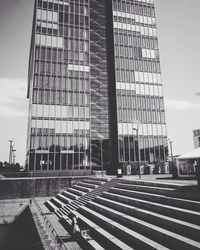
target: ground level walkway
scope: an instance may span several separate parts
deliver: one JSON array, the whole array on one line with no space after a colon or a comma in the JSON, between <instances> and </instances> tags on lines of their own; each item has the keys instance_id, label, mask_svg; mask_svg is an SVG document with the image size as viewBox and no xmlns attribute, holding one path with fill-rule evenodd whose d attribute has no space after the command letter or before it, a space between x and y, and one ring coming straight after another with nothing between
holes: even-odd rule
<instances>
[{"instance_id":1,"label":"ground level walkway","mask_svg":"<svg viewBox=\"0 0 200 250\"><path fill-rule=\"evenodd\" d=\"M123 175L123 177L122 178L126 180L136 180L157 182L170 183L185 185L197 185L197 180L195 180L195 176L191 180L190 176L185 176L185 178L177 179L173 179L172 174L155 174L151 175L141 175L141 180L140 177L137 175ZM117 176L104 175L104 177L109 177L114 178Z\"/></svg>"}]
</instances>

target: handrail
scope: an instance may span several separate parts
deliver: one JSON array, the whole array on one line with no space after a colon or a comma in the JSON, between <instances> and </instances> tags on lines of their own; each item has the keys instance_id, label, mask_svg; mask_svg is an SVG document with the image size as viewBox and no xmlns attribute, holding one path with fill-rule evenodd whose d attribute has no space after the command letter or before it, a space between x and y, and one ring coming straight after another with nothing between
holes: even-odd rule
<instances>
[{"instance_id":1,"label":"handrail","mask_svg":"<svg viewBox=\"0 0 200 250\"><path fill-rule=\"evenodd\" d=\"M57 249L68 250L68 249L65 245L63 241L57 233L53 226L47 217L43 212L40 206L35 198L31 199L33 200L36 206L39 211L39 212L45 223L46 229L48 229L48 230L53 237L51 237L53 241L57 248L54 249Z\"/></svg>"}]
</instances>

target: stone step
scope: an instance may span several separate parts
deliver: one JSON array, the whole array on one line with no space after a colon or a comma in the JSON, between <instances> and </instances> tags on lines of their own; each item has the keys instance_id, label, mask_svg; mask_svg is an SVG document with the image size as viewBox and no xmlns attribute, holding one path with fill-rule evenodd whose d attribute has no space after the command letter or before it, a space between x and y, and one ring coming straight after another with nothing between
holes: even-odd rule
<instances>
[{"instance_id":1,"label":"stone step","mask_svg":"<svg viewBox=\"0 0 200 250\"><path fill-rule=\"evenodd\" d=\"M87 240L80 235L82 234L78 234L76 237L79 242L83 248L84 249L93 250L97 249L98 250L104 250L104 248L96 241L90 237L90 238L91 239ZM68 232L72 233L73 228L72 227L72 223L71 218L70 220L68 216L63 216L61 219L61 221L64 226L67 230ZM73 212L70 214L74 214L74 210ZM72 249L71 246L70 249ZM68 245L67 248L68 250Z\"/></svg>"},{"instance_id":2,"label":"stone step","mask_svg":"<svg viewBox=\"0 0 200 250\"><path fill-rule=\"evenodd\" d=\"M79 200L80 201L90 199L90 196L93 194L90 193L88 194L87 194L83 196L79 197L78 201Z\"/></svg>"},{"instance_id":3,"label":"stone step","mask_svg":"<svg viewBox=\"0 0 200 250\"><path fill-rule=\"evenodd\" d=\"M67 204L73 201L73 200L69 198L64 195L60 194L59 194L55 197L60 200L66 204Z\"/></svg>"},{"instance_id":4,"label":"stone step","mask_svg":"<svg viewBox=\"0 0 200 250\"><path fill-rule=\"evenodd\" d=\"M62 216L66 215L67 217L68 215L68 214L71 212L65 209L66 208L62 208L58 210L62 213Z\"/></svg>"},{"instance_id":5,"label":"stone step","mask_svg":"<svg viewBox=\"0 0 200 250\"><path fill-rule=\"evenodd\" d=\"M172 206L180 207L185 209L199 211L200 213L200 202L196 201L187 200L183 199L166 196L157 194L153 194L136 191L124 189L116 188L115 187L109 189L109 192L115 193L131 197L136 198L142 199L155 202L164 204Z\"/></svg>"},{"instance_id":6,"label":"stone step","mask_svg":"<svg viewBox=\"0 0 200 250\"><path fill-rule=\"evenodd\" d=\"M181 189L187 186L188 185L175 183L160 182L156 181L140 180L127 180L123 179L122 183L127 184L139 185L142 186L142 185L146 186L159 187L166 188L177 189Z\"/></svg>"},{"instance_id":7,"label":"stone step","mask_svg":"<svg viewBox=\"0 0 200 250\"><path fill-rule=\"evenodd\" d=\"M70 213L71 210L66 206L63 208L61 209L64 210L67 214Z\"/></svg>"},{"instance_id":8,"label":"stone step","mask_svg":"<svg viewBox=\"0 0 200 250\"><path fill-rule=\"evenodd\" d=\"M98 177L88 177L87 179L91 180L95 180L103 182L107 182L111 179L110 178Z\"/></svg>"},{"instance_id":9,"label":"stone step","mask_svg":"<svg viewBox=\"0 0 200 250\"><path fill-rule=\"evenodd\" d=\"M68 204L63 208L66 212L71 211L71 207L70 209L69 204Z\"/></svg>"},{"instance_id":10,"label":"stone step","mask_svg":"<svg viewBox=\"0 0 200 250\"><path fill-rule=\"evenodd\" d=\"M107 208L106 206L90 201L87 205L89 208L98 213L102 214L110 219L111 219L125 226L127 226L131 229L167 247L173 248L174 247L177 249L199 249L200 247L200 243L190 239L182 236L178 234L162 228L134 217L121 212L117 211L116 210L111 208Z\"/></svg>"},{"instance_id":11,"label":"stone step","mask_svg":"<svg viewBox=\"0 0 200 250\"><path fill-rule=\"evenodd\" d=\"M55 210L54 212L60 219L63 215L63 214L60 210L59 208L59 210Z\"/></svg>"},{"instance_id":12,"label":"stone step","mask_svg":"<svg viewBox=\"0 0 200 250\"><path fill-rule=\"evenodd\" d=\"M66 205L67 208L71 210L69 211L77 209L77 205L73 204L73 202L71 203Z\"/></svg>"},{"instance_id":13,"label":"stone step","mask_svg":"<svg viewBox=\"0 0 200 250\"><path fill-rule=\"evenodd\" d=\"M62 212L60 208L59 213L56 212L55 214L57 215L60 220L63 216L67 216L66 215L63 211Z\"/></svg>"},{"instance_id":14,"label":"stone step","mask_svg":"<svg viewBox=\"0 0 200 250\"><path fill-rule=\"evenodd\" d=\"M85 200L84 198L80 200L80 197L78 200L74 200L69 204L65 204L67 205L63 208L66 209L71 212L73 210L79 209L77 208L80 206L81 206L85 204L90 200L92 199L87 199Z\"/></svg>"},{"instance_id":15,"label":"stone step","mask_svg":"<svg viewBox=\"0 0 200 250\"><path fill-rule=\"evenodd\" d=\"M82 225L83 223L85 227L89 229L90 234L92 237L94 239L99 242L101 242L102 246L106 248L107 249L126 250L124 249L129 250L134 249L117 238L112 234L102 228L90 220L86 217L76 211L71 212L76 216L78 217L81 222Z\"/></svg>"},{"instance_id":16,"label":"stone step","mask_svg":"<svg viewBox=\"0 0 200 250\"><path fill-rule=\"evenodd\" d=\"M59 208L61 208L65 206L65 203L64 203L58 199L54 197L53 198L52 197L50 201Z\"/></svg>"},{"instance_id":17,"label":"stone step","mask_svg":"<svg viewBox=\"0 0 200 250\"><path fill-rule=\"evenodd\" d=\"M51 212L56 212L54 211L58 210L58 207L53 204L50 200L49 200L45 202L45 204Z\"/></svg>"},{"instance_id":18,"label":"stone step","mask_svg":"<svg viewBox=\"0 0 200 250\"><path fill-rule=\"evenodd\" d=\"M149 249L163 249L161 250L169 249L164 246L150 239L139 233L138 233L131 229L123 225L122 225L115 221L99 213L98 213L87 207L84 206L79 208L78 212L82 214L89 219L107 231L111 233L120 240L124 242L130 246L135 248L136 249Z\"/></svg>"},{"instance_id":19,"label":"stone step","mask_svg":"<svg viewBox=\"0 0 200 250\"><path fill-rule=\"evenodd\" d=\"M163 195L168 195L170 196L175 190L176 189L168 188L158 187L150 186L140 185L136 185L129 183L131 184L121 183L117 183L116 188L118 188L128 190L138 191L142 192L158 194Z\"/></svg>"},{"instance_id":20,"label":"stone step","mask_svg":"<svg viewBox=\"0 0 200 250\"><path fill-rule=\"evenodd\" d=\"M112 208L116 210L135 217L139 219L156 225L176 233L194 240L200 242L200 226L195 225L187 222L156 213L150 211L145 209L136 207L122 203L112 200L101 197L98 197L94 200L98 203L105 206Z\"/></svg>"},{"instance_id":21,"label":"stone step","mask_svg":"<svg viewBox=\"0 0 200 250\"><path fill-rule=\"evenodd\" d=\"M85 249L98 250L102 250L106 249L104 248L94 240L88 240L87 243L89 246L88 248Z\"/></svg>"},{"instance_id":22,"label":"stone step","mask_svg":"<svg viewBox=\"0 0 200 250\"><path fill-rule=\"evenodd\" d=\"M80 201L79 199L74 201L73 200L73 204L77 206L83 205L83 201Z\"/></svg>"},{"instance_id":23,"label":"stone step","mask_svg":"<svg viewBox=\"0 0 200 250\"><path fill-rule=\"evenodd\" d=\"M62 193L61 194L66 197L69 201L68 203L72 202L73 200L73 199L69 197L69 193L66 191L62 191Z\"/></svg>"},{"instance_id":24,"label":"stone step","mask_svg":"<svg viewBox=\"0 0 200 250\"><path fill-rule=\"evenodd\" d=\"M83 181L76 183L80 186L87 187L87 188L94 189L98 187L98 185L95 185L91 183L83 182L84 180Z\"/></svg>"},{"instance_id":25,"label":"stone step","mask_svg":"<svg viewBox=\"0 0 200 250\"><path fill-rule=\"evenodd\" d=\"M104 192L109 190L112 186L107 186L109 187L99 188L98 188L89 193L88 192L85 196L78 198L81 199L86 199L84 198L90 199L96 196L98 196L102 194Z\"/></svg>"},{"instance_id":26,"label":"stone step","mask_svg":"<svg viewBox=\"0 0 200 250\"><path fill-rule=\"evenodd\" d=\"M90 179L85 179L81 181L85 183L94 184L96 186L100 186L106 182Z\"/></svg>"},{"instance_id":27,"label":"stone step","mask_svg":"<svg viewBox=\"0 0 200 250\"><path fill-rule=\"evenodd\" d=\"M67 190L68 191L63 191L62 194L63 195L71 199L72 200L78 199L79 197L79 196L74 194Z\"/></svg>"},{"instance_id":28,"label":"stone step","mask_svg":"<svg viewBox=\"0 0 200 250\"><path fill-rule=\"evenodd\" d=\"M200 225L200 213L198 212L184 209L170 206L156 203L154 202L146 201L141 199L137 199L132 197L124 196L123 195L106 192L105 192L101 195L106 198L124 203L130 205L149 210L153 212L161 214L175 218L185 221L186 221L193 224Z\"/></svg>"},{"instance_id":29,"label":"stone step","mask_svg":"<svg viewBox=\"0 0 200 250\"><path fill-rule=\"evenodd\" d=\"M87 193L92 191L93 189L81 186L80 187L77 183L76 185L73 185L73 189L74 188L83 192Z\"/></svg>"},{"instance_id":30,"label":"stone step","mask_svg":"<svg viewBox=\"0 0 200 250\"><path fill-rule=\"evenodd\" d=\"M123 188L125 189L138 191L151 193L164 195L173 197L177 198L181 198L183 199L200 201L200 195L198 194L193 193L185 191L183 188L179 188L178 190L174 188L159 187L153 186L137 185L133 184L133 182L128 183L130 184L121 183L117 183L116 187ZM187 191L187 188L186 189Z\"/></svg>"},{"instance_id":31,"label":"stone step","mask_svg":"<svg viewBox=\"0 0 200 250\"><path fill-rule=\"evenodd\" d=\"M82 196L86 194L87 193L76 189L77 188L73 186L73 187L68 189L67 191L78 196Z\"/></svg>"},{"instance_id":32,"label":"stone step","mask_svg":"<svg viewBox=\"0 0 200 250\"><path fill-rule=\"evenodd\" d=\"M112 179L108 181L103 185L93 190L89 189L92 191L90 192L84 193L81 191L79 189L77 193L77 189L75 190L74 191L74 187L78 186L79 188L79 184L77 184L73 186L65 191L62 192L62 194L59 194L55 197L65 203L66 203L66 207L68 210L68 212L72 210L76 210L79 206L86 204L88 201L93 200L96 196L101 195L103 191L106 191L111 187L116 184L117 179ZM77 198L73 200L73 198L75 198L69 195L73 193L73 195L79 194L79 195L81 194L82 196L75 197ZM88 189L88 188L81 186L80 186L81 188ZM91 178L93 181L93 179L97 180L95 178ZM99 177L98 179L100 179ZM68 197L70 196L70 198ZM85 195L82 195L83 194Z\"/></svg>"}]
</instances>

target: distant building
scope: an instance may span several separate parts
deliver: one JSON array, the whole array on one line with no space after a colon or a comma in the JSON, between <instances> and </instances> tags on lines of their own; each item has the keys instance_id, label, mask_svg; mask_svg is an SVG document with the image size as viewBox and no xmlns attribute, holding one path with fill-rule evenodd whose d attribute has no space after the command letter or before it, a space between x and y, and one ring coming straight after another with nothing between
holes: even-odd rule
<instances>
[{"instance_id":1,"label":"distant building","mask_svg":"<svg viewBox=\"0 0 200 250\"><path fill-rule=\"evenodd\" d=\"M109 173L115 174L119 163L138 162L140 154L142 161L149 163L164 162L168 153L164 102L159 55L154 0L58 0L36 0L35 4L29 65L28 93L29 103L29 110L26 167L28 171L67 171L67 174L79 174L84 171L104 168ZM140 122L138 138L133 126L136 120Z\"/></svg>"},{"instance_id":2,"label":"distant building","mask_svg":"<svg viewBox=\"0 0 200 250\"><path fill-rule=\"evenodd\" d=\"M200 129L195 129L197 130L193 130L193 135L194 147L195 149L199 147L200 147Z\"/></svg>"}]
</instances>

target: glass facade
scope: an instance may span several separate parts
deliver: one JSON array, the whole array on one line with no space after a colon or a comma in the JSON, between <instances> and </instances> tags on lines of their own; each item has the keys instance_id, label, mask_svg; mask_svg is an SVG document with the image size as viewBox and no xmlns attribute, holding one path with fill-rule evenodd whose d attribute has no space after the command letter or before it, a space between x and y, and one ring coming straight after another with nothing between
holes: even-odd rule
<instances>
[{"instance_id":1,"label":"glass facade","mask_svg":"<svg viewBox=\"0 0 200 250\"><path fill-rule=\"evenodd\" d=\"M89 1L60 1L56 0L52 1L37 0L35 4L34 23L33 28L31 54L30 58L29 85L29 89L28 96L30 100L27 152L27 160L29 170L71 170L90 169L90 143L91 139L90 122L90 81L89 50Z\"/></svg>"},{"instance_id":2,"label":"glass facade","mask_svg":"<svg viewBox=\"0 0 200 250\"><path fill-rule=\"evenodd\" d=\"M138 139L134 129L137 122L141 123L138 130L139 136L139 145L141 160L149 163L165 161L167 152L167 143L166 126L164 106L162 82L161 78L159 54L156 28L155 11L154 5L152 0L140 0L136 1L128 0L113 0L113 21L114 37L115 59L116 88L117 94L117 109L118 131L118 142L119 162L123 162L138 161Z\"/></svg>"},{"instance_id":3,"label":"glass facade","mask_svg":"<svg viewBox=\"0 0 200 250\"><path fill-rule=\"evenodd\" d=\"M118 162L138 161L138 142L133 130L135 120L140 121L139 138L140 151L142 161L151 162L164 161L167 153L167 139L162 84L156 30L154 5L152 0L68 0L36 0L35 4L30 54L28 87L29 109L26 164L27 170L32 171L68 170L73 171L96 169L112 169L116 170Z\"/></svg>"}]
</instances>

